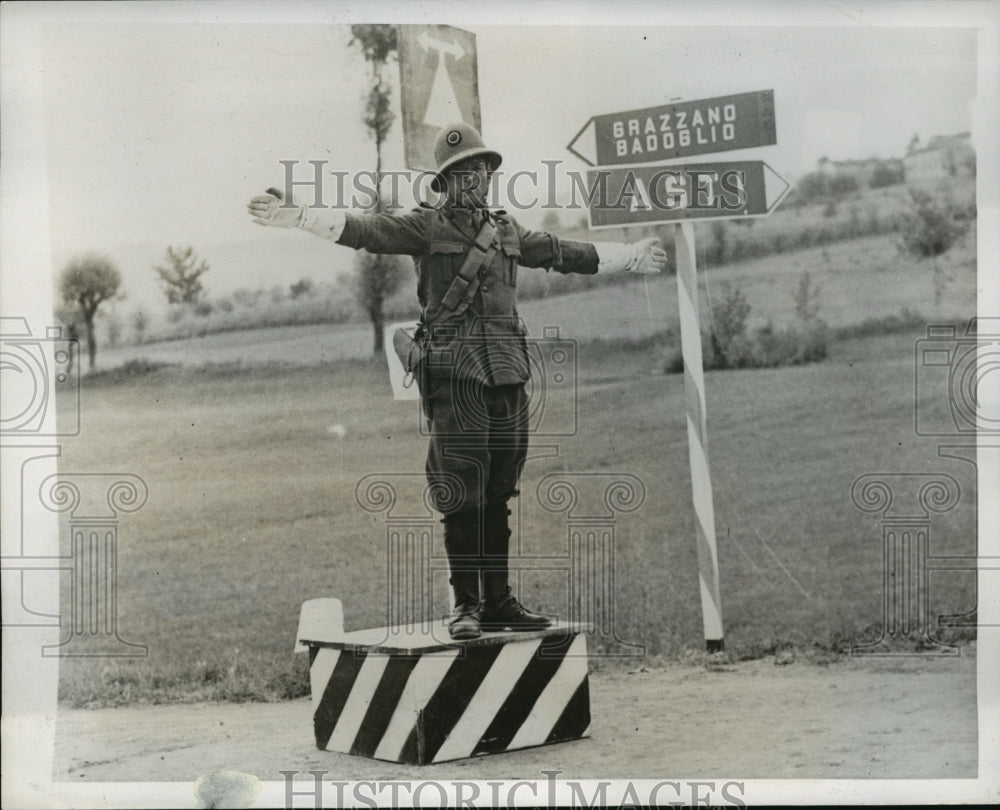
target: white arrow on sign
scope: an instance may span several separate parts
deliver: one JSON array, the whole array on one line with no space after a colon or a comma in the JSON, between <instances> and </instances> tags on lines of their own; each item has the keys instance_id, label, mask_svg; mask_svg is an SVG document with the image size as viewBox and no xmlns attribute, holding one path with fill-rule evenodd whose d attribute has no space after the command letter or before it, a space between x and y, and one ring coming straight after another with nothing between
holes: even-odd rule
<instances>
[{"instance_id":1,"label":"white arrow on sign","mask_svg":"<svg viewBox=\"0 0 1000 810\"><path fill-rule=\"evenodd\" d=\"M466 53L459 43L440 40L431 36L426 30L418 36L418 42L425 51L436 50L441 54L448 53L452 55L456 60L462 59Z\"/></svg>"},{"instance_id":2,"label":"white arrow on sign","mask_svg":"<svg viewBox=\"0 0 1000 810\"><path fill-rule=\"evenodd\" d=\"M598 165L598 161L596 127L595 119L592 117L569 145L568 149L572 152L586 161L589 165L594 166Z\"/></svg>"},{"instance_id":3,"label":"white arrow on sign","mask_svg":"<svg viewBox=\"0 0 1000 810\"><path fill-rule=\"evenodd\" d=\"M465 52L459 43L446 42L430 36L425 30L417 39L425 52L436 51L436 59L435 74L430 95L423 119L423 123L436 127L442 127L453 121L462 120L459 103L442 55L449 52L456 60L464 58Z\"/></svg>"}]
</instances>

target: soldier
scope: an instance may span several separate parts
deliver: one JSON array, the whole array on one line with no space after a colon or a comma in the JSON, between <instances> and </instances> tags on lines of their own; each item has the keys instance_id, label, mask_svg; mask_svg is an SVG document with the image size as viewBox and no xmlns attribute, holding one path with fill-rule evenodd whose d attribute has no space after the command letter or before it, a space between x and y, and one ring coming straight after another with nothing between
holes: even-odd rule
<instances>
[{"instance_id":1,"label":"soldier","mask_svg":"<svg viewBox=\"0 0 1000 810\"><path fill-rule=\"evenodd\" d=\"M667 256L654 238L632 244L579 242L525 229L506 213L485 208L490 177L502 161L501 155L485 146L478 131L464 122L443 127L435 141L436 174L431 186L445 198L440 207L423 206L403 216L347 213L284 203L274 193L253 197L247 208L257 224L299 228L350 248L412 256L417 270L421 317L410 369L416 373L430 434L426 471L434 507L442 513L455 608L448 630L454 639L476 638L485 630L534 630L549 626L551 620L522 606L509 588L509 499L518 494L518 482L528 446L528 396L525 388L530 372L524 327L515 307L518 266L584 274L619 271L654 273L663 269Z\"/></svg>"}]
</instances>

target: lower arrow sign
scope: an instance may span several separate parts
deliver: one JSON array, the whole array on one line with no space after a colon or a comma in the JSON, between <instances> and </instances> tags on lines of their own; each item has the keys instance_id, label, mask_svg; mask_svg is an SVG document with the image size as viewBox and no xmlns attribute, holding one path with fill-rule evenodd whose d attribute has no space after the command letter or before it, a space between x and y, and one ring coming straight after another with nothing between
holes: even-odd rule
<instances>
[{"instance_id":1,"label":"lower arrow sign","mask_svg":"<svg viewBox=\"0 0 1000 810\"><path fill-rule=\"evenodd\" d=\"M789 184L762 160L697 164L620 167L587 171L587 191L591 228L607 228L675 221L763 216L770 213L789 189Z\"/></svg>"}]
</instances>

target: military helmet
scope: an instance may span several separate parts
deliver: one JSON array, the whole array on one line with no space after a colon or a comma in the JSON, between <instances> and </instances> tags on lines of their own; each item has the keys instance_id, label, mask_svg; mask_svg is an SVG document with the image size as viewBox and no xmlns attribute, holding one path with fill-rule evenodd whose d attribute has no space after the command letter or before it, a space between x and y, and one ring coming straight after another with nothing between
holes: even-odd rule
<instances>
[{"instance_id":1,"label":"military helmet","mask_svg":"<svg viewBox=\"0 0 1000 810\"><path fill-rule=\"evenodd\" d=\"M483 156L490 165L489 171L495 171L502 161L501 155L497 152L486 148L479 132L473 127L465 123L455 123L444 126L435 138L434 155L437 166L437 175L432 182L432 188L439 193L442 189L441 180L445 172L454 165L473 157Z\"/></svg>"}]
</instances>

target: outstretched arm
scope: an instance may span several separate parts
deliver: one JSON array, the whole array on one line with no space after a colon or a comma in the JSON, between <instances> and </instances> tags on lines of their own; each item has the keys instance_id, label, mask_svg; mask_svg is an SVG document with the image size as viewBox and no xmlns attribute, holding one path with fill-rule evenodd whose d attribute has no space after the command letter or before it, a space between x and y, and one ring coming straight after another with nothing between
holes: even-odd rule
<instances>
[{"instance_id":1,"label":"outstretched arm","mask_svg":"<svg viewBox=\"0 0 1000 810\"><path fill-rule=\"evenodd\" d=\"M646 274L662 272L666 265L667 257L658 238L650 238L631 243L597 242L583 242L561 239L553 234L530 231L518 226L522 254L521 264L528 267L546 267L561 273L574 273L587 274L626 271Z\"/></svg>"},{"instance_id":2,"label":"outstretched arm","mask_svg":"<svg viewBox=\"0 0 1000 810\"><path fill-rule=\"evenodd\" d=\"M267 226L289 228L295 227L339 244L356 249L364 249L374 253L416 255L427 249L422 219L414 214L396 217L388 214L356 214L328 208L313 209L301 204L282 203L282 193L272 188L264 195L253 196L248 204L248 211L255 223Z\"/></svg>"}]
</instances>

